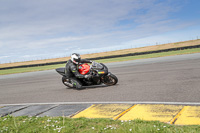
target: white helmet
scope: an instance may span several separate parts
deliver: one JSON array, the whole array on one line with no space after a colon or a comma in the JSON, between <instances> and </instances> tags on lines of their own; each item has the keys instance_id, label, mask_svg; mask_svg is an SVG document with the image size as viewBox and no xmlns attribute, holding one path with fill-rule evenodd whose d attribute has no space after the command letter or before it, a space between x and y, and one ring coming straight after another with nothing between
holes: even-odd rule
<instances>
[{"instance_id":1,"label":"white helmet","mask_svg":"<svg viewBox=\"0 0 200 133\"><path fill-rule=\"evenodd\" d=\"M80 64L79 63L81 59L80 55L76 53L73 53L71 56L71 61L76 64Z\"/></svg>"}]
</instances>

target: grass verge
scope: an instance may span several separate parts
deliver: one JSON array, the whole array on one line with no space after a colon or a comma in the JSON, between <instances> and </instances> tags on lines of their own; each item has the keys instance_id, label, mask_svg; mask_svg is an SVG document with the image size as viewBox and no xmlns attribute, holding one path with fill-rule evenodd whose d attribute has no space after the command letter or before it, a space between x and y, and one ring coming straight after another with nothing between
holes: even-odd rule
<instances>
[{"instance_id":1,"label":"grass verge","mask_svg":"<svg viewBox=\"0 0 200 133\"><path fill-rule=\"evenodd\" d=\"M0 132L5 132L14 133L12 132L28 133L32 132L37 133L48 133L46 132L54 133L58 132L67 133L81 132L82 133L99 133L104 132L111 133L115 132L116 133L121 133L140 132L144 132L148 133L151 132L155 133L159 132L170 133L179 133L188 132L196 133L200 131L200 125L184 126L171 125L164 123L163 123L156 121L143 121L141 120L123 121L107 119L92 119L82 118L74 119L63 117L32 117L24 116L16 117L10 116L6 116L4 117L0 117Z\"/></svg>"},{"instance_id":2,"label":"grass verge","mask_svg":"<svg viewBox=\"0 0 200 133\"><path fill-rule=\"evenodd\" d=\"M97 62L108 63L112 62L116 62L132 60L141 59L152 58L168 56L178 55L187 54L196 53L200 53L200 48L194 48L196 49L191 49L175 51L165 52L153 54L149 54L136 56L131 56L116 58L107 59L97 60ZM63 67L66 65L64 64L57 64L59 65L55 65L41 66L35 67L19 68L3 70L0 70L0 75L12 74L16 73L20 73L36 71L40 71L53 69L61 67Z\"/></svg>"}]
</instances>

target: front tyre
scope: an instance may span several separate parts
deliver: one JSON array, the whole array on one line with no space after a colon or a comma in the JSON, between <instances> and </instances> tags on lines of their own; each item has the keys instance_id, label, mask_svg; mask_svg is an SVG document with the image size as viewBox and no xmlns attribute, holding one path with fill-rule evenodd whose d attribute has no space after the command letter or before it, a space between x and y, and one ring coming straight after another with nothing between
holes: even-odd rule
<instances>
[{"instance_id":1,"label":"front tyre","mask_svg":"<svg viewBox=\"0 0 200 133\"><path fill-rule=\"evenodd\" d=\"M114 74L110 73L102 79L102 82L107 85L109 86L117 84L118 80L118 79Z\"/></svg>"}]
</instances>

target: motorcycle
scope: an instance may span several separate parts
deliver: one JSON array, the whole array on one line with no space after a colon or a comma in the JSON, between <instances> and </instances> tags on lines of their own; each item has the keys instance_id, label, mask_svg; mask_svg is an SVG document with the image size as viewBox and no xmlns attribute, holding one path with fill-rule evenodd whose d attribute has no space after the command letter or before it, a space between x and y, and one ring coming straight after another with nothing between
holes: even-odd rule
<instances>
[{"instance_id":1,"label":"motorcycle","mask_svg":"<svg viewBox=\"0 0 200 133\"><path fill-rule=\"evenodd\" d=\"M117 84L118 80L118 79L115 75L108 71L108 70L107 66L102 63L92 62L92 64L90 65L86 64L88 63L79 64L78 69L79 73L85 75L91 75L92 78L88 79L79 79L83 86L99 85L104 84L108 86L114 85ZM65 72L65 68L57 68L56 70L61 76L62 74L62 83L68 87L73 88L75 88L73 84L73 81L67 78L66 77Z\"/></svg>"}]
</instances>

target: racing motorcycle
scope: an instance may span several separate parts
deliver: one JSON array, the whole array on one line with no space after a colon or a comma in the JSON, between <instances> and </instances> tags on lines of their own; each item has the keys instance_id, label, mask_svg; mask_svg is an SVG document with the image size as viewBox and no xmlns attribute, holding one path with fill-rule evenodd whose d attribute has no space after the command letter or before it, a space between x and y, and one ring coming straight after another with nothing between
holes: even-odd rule
<instances>
[{"instance_id":1,"label":"racing motorcycle","mask_svg":"<svg viewBox=\"0 0 200 133\"><path fill-rule=\"evenodd\" d=\"M108 71L108 70L107 66L102 63L92 62L92 64L90 65L86 64L88 63L79 64L78 69L79 73L85 75L92 75L90 79L79 79L83 86L97 85L104 84L108 86L114 85L117 84L118 80L118 79L115 75ZM56 70L59 74L63 76L62 79L63 84L71 88L76 88L73 85L73 81L70 80L66 78L65 73L65 68L57 68Z\"/></svg>"}]
</instances>

